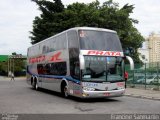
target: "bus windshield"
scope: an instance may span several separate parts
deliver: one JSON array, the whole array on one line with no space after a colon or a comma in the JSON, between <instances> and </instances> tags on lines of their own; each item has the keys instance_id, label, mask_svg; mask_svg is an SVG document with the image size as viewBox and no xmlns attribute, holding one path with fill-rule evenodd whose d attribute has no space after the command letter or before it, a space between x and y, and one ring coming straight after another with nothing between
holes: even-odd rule
<instances>
[{"instance_id":1,"label":"bus windshield","mask_svg":"<svg viewBox=\"0 0 160 120\"><path fill-rule=\"evenodd\" d=\"M121 81L125 80L123 78L123 71L124 73L123 67L124 63L122 57L106 57L102 56L104 57L96 56L86 56L84 57L85 59L85 68L86 69L82 70L82 81L85 81L90 82L88 81L95 82L114 82Z\"/></svg>"},{"instance_id":2,"label":"bus windshield","mask_svg":"<svg viewBox=\"0 0 160 120\"><path fill-rule=\"evenodd\" d=\"M79 35L80 49L83 50L95 50L110 51L117 51L122 52L122 49L120 41L116 33L109 32L103 31L86 30L79 30Z\"/></svg>"}]
</instances>

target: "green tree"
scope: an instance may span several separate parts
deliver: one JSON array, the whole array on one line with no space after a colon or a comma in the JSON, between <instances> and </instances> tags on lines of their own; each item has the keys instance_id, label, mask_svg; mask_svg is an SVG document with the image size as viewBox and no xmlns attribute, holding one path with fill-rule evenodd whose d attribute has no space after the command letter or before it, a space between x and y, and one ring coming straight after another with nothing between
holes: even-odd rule
<instances>
[{"instance_id":1,"label":"green tree","mask_svg":"<svg viewBox=\"0 0 160 120\"><path fill-rule=\"evenodd\" d=\"M52 2L44 0L31 0L34 2L39 6L39 10L42 12L40 16L35 17L35 20L33 22L33 31L29 32L33 35L31 37L30 35L31 41L31 43L34 44L43 40L46 38L51 36L57 33L62 31L60 27L59 29L58 23L59 25L59 21L57 17L58 13L60 13L64 10L64 6L61 1L62 0L52 0L55 2Z\"/></svg>"},{"instance_id":2,"label":"green tree","mask_svg":"<svg viewBox=\"0 0 160 120\"><path fill-rule=\"evenodd\" d=\"M111 0L104 2L101 6L98 0L94 2L88 4L80 3L77 2L67 6L65 9L64 6L61 2L61 0L53 0L53 2L51 2L44 0L31 0L35 2L36 2L39 7L40 11L42 11L42 14L33 21L33 31L31 32L32 36L30 37L31 39L31 43L33 44L45 39L46 38L65 30L69 28L83 26L95 27L99 27L103 28L110 29L117 31L121 41L123 49L128 49L133 48L132 51L135 51L129 55L134 58L134 62L139 62L138 54L137 49L141 46L144 39L137 29L133 25L138 24L138 20L136 20L132 18L130 18L130 14L133 13L134 6L132 5L127 4L125 5L121 8L119 8L119 4L114 2Z\"/></svg>"},{"instance_id":3,"label":"green tree","mask_svg":"<svg viewBox=\"0 0 160 120\"><path fill-rule=\"evenodd\" d=\"M7 75L7 70L8 66L6 65L8 65L7 61L3 62L0 62L0 75Z\"/></svg>"}]
</instances>

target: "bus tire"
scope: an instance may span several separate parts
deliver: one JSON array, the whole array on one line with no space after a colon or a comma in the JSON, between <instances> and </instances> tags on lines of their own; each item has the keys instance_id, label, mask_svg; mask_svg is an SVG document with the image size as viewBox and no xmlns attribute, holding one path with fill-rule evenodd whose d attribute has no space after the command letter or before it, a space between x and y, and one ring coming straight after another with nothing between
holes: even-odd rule
<instances>
[{"instance_id":1,"label":"bus tire","mask_svg":"<svg viewBox=\"0 0 160 120\"><path fill-rule=\"evenodd\" d=\"M39 90L39 88L38 83L36 78L33 83L34 83L33 87L35 90Z\"/></svg>"},{"instance_id":2,"label":"bus tire","mask_svg":"<svg viewBox=\"0 0 160 120\"><path fill-rule=\"evenodd\" d=\"M36 81L35 90L37 90L38 92L39 88L38 83Z\"/></svg>"},{"instance_id":3,"label":"bus tire","mask_svg":"<svg viewBox=\"0 0 160 120\"><path fill-rule=\"evenodd\" d=\"M68 88L66 83L64 82L62 82L61 87L61 92L63 97L67 98L68 96Z\"/></svg>"}]
</instances>

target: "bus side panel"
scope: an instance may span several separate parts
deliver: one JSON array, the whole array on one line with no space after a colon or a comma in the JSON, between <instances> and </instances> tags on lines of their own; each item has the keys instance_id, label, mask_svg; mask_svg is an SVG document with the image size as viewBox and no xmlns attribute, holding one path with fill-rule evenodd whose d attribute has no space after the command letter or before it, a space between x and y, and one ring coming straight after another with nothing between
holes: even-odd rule
<instances>
[{"instance_id":1,"label":"bus side panel","mask_svg":"<svg viewBox=\"0 0 160 120\"><path fill-rule=\"evenodd\" d=\"M60 86L62 81L62 79L50 78L44 78L46 79L42 81L42 88L43 88L54 91L59 92L61 92Z\"/></svg>"},{"instance_id":2,"label":"bus side panel","mask_svg":"<svg viewBox=\"0 0 160 120\"><path fill-rule=\"evenodd\" d=\"M64 49L62 50L61 50L49 53L45 55L48 60L49 58L49 61L46 61L45 66L44 64L45 68L44 69L45 73L43 73L43 77L44 77L42 81L42 88L43 88L59 92L61 91L61 85L62 79L66 76L64 75L68 74L68 70L66 69L68 69L67 64L68 66L68 58L69 60L68 54L68 50Z\"/></svg>"}]
</instances>

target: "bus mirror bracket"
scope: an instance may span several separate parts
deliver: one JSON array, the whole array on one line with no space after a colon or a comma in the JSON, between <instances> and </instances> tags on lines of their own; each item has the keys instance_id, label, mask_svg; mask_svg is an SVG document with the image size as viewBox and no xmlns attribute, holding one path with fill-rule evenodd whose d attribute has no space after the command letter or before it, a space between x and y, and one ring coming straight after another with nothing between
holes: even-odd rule
<instances>
[{"instance_id":1,"label":"bus mirror bracket","mask_svg":"<svg viewBox=\"0 0 160 120\"><path fill-rule=\"evenodd\" d=\"M126 56L126 59L129 61L130 65L130 69L133 70L134 70L134 63L133 59L129 56Z\"/></svg>"},{"instance_id":2,"label":"bus mirror bracket","mask_svg":"<svg viewBox=\"0 0 160 120\"><path fill-rule=\"evenodd\" d=\"M84 56L80 54L79 56L80 64L80 69L83 70L85 69L85 63Z\"/></svg>"}]
</instances>

